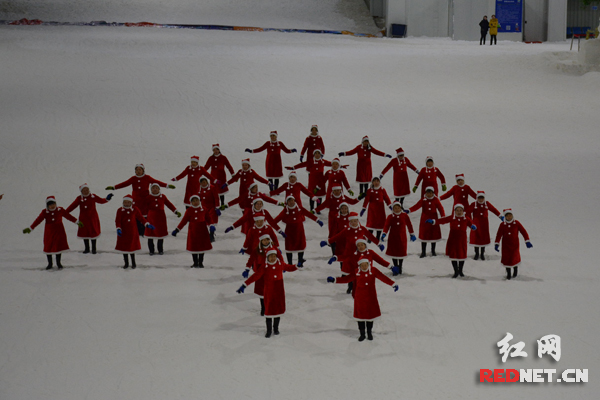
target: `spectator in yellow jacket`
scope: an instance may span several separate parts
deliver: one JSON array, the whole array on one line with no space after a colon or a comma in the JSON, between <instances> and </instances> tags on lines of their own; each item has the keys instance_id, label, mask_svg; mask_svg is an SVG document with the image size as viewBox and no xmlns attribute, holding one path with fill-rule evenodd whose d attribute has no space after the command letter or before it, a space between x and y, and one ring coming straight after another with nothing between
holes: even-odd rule
<instances>
[{"instance_id":1,"label":"spectator in yellow jacket","mask_svg":"<svg viewBox=\"0 0 600 400\"><path fill-rule=\"evenodd\" d=\"M492 16L489 22L490 43L490 45L495 44L497 44L497 36L499 25L498 20L495 15L492 15Z\"/></svg>"}]
</instances>

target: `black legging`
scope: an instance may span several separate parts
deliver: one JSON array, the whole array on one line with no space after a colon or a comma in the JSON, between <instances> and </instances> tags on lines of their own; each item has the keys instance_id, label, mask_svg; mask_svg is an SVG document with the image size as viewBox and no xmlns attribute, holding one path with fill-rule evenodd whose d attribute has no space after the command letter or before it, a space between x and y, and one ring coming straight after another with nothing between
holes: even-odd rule
<instances>
[{"instance_id":1,"label":"black legging","mask_svg":"<svg viewBox=\"0 0 600 400\"><path fill-rule=\"evenodd\" d=\"M495 44L497 44L497 38L496 40L497 35L491 35L490 33L490 45Z\"/></svg>"},{"instance_id":2,"label":"black legging","mask_svg":"<svg viewBox=\"0 0 600 400\"><path fill-rule=\"evenodd\" d=\"M192 264L191 268L204 268L203 263L204 257L204 253L193 253L192 255L193 261L193 266Z\"/></svg>"},{"instance_id":3,"label":"black legging","mask_svg":"<svg viewBox=\"0 0 600 400\"><path fill-rule=\"evenodd\" d=\"M288 263L288 264L292 265L293 263L293 253L287 252L286 255ZM298 263L304 261L303 258L304 252L298 252Z\"/></svg>"},{"instance_id":4,"label":"black legging","mask_svg":"<svg viewBox=\"0 0 600 400\"><path fill-rule=\"evenodd\" d=\"M272 178L268 179L269 182L272 187L271 191L272 190L277 190L279 187L279 179L273 179Z\"/></svg>"},{"instance_id":5,"label":"black legging","mask_svg":"<svg viewBox=\"0 0 600 400\"><path fill-rule=\"evenodd\" d=\"M86 254L90 253L90 239L83 239L84 243L85 249L83 253ZM91 239L91 243L92 245L91 250L92 254L96 254L96 239Z\"/></svg>"},{"instance_id":6,"label":"black legging","mask_svg":"<svg viewBox=\"0 0 600 400\"><path fill-rule=\"evenodd\" d=\"M58 269L62 269L63 267L61 263L61 254L56 254L55 256L56 260L56 264L58 268ZM49 270L53 268L52 255L48 254L47 257L48 263L48 267L47 265L46 269Z\"/></svg>"},{"instance_id":7,"label":"black legging","mask_svg":"<svg viewBox=\"0 0 600 400\"><path fill-rule=\"evenodd\" d=\"M131 268L134 269L136 268L135 254L131 253L129 255L131 259ZM129 268L129 265L128 254L123 254L124 261L124 265L123 268L125 269Z\"/></svg>"},{"instance_id":8,"label":"black legging","mask_svg":"<svg viewBox=\"0 0 600 400\"><path fill-rule=\"evenodd\" d=\"M382 232L381 230L377 230L375 235L378 241L379 241L381 236ZM369 231L372 235L374 230L370 229L369 230ZM368 243L371 243L370 239L369 241L368 239Z\"/></svg>"},{"instance_id":9,"label":"black legging","mask_svg":"<svg viewBox=\"0 0 600 400\"><path fill-rule=\"evenodd\" d=\"M361 182L360 187L359 194L361 195L367 191L369 186L369 184L368 183L362 184Z\"/></svg>"},{"instance_id":10,"label":"black legging","mask_svg":"<svg viewBox=\"0 0 600 400\"><path fill-rule=\"evenodd\" d=\"M486 42L487 31L481 31L480 45L485 44Z\"/></svg>"}]
</instances>

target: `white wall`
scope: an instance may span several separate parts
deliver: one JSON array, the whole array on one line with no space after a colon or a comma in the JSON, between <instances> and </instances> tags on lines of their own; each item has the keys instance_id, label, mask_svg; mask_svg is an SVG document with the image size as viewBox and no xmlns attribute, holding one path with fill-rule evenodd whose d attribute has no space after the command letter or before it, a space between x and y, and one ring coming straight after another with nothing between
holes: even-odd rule
<instances>
[{"instance_id":1,"label":"white wall","mask_svg":"<svg viewBox=\"0 0 600 400\"><path fill-rule=\"evenodd\" d=\"M566 39L567 17L567 0L549 0L548 17L548 31L547 40L551 42L558 41L562 41Z\"/></svg>"}]
</instances>

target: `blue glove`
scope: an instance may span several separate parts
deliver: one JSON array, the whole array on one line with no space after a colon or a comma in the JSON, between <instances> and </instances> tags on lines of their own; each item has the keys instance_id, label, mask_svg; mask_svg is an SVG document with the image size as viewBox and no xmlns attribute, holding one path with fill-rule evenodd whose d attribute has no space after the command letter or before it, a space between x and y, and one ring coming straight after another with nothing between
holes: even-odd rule
<instances>
[{"instance_id":1,"label":"blue glove","mask_svg":"<svg viewBox=\"0 0 600 400\"><path fill-rule=\"evenodd\" d=\"M330 276L327 278L327 282L330 283L335 283L335 278Z\"/></svg>"},{"instance_id":2,"label":"blue glove","mask_svg":"<svg viewBox=\"0 0 600 400\"><path fill-rule=\"evenodd\" d=\"M209 232L212 233L214 233L216 231L216 227L213 225L212 224L209 228Z\"/></svg>"},{"instance_id":3,"label":"blue glove","mask_svg":"<svg viewBox=\"0 0 600 400\"><path fill-rule=\"evenodd\" d=\"M498 252L500 251L499 246L499 244L496 244L495 247L495 251Z\"/></svg>"},{"instance_id":4,"label":"blue glove","mask_svg":"<svg viewBox=\"0 0 600 400\"><path fill-rule=\"evenodd\" d=\"M474 231L478 229L477 228L476 225L471 225L471 229Z\"/></svg>"},{"instance_id":5,"label":"blue glove","mask_svg":"<svg viewBox=\"0 0 600 400\"><path fill-rule=\"evenodd\" d=\"M119 227L119 229L117 229L117 233L118 237L121 237L122 235L122 231Z\"/></svg>"},{"instance_id":6,"label":"blue glove","mask_svg":"<svg viewBox=\"0 0 600 400\"><path fill-rule=\"evenodd\" d=\"M148 223L146 226L148 229L153 230L156 228L152 225Z\"/></svg>"},{"instance_id":7,"label":"blue glove","mask_svg":"<svg viewBox=\"0 0 600 400\"><path fill-rule=\"evenodd\" d=\"M331 257L328 261L329 266L330 265L334 262L337 261L337 256L335 256Z\"/></svg>"},{"instance_id":8,"label":"blue glove","mask_svg":"<svg viewBox=\"0 0 600 400\"><path fill-rule=\"evenodd\" d=\"M380 174L379 178L380 180L381 181L384 176L383 174Z\"/></svg>"},{"instance_id":9,"label":"blue glove","mask_svg":"<svg viewBox=\"0 0 600 400\"><path fill-rule=\"evenodd\" d=\"M362 209L359 215L361 218L363 216L366 210L367 209Z\"/></svg>"},{"instance_id":10,"label":"blue glove","mask_svg":"<svg viewBox=\"0 0 600 400\"><path fill-rule=\"evenodd\" d=\"M219 208L215 208L215 212L217 216L221 216L221 210Z\"/></svg>"},{"instance_id":11,"label":"blue glove","mask_svg":"<svg viewBox=\"0 0 600 400\"><path fill-rule=\"evenodd\" d=\"M226 228L225 233L227 233L233 230L234 229L231 225L230 227Z\"/></svg>"},{"instance_id":12,"label":"blue glove","mask_svg":"<svg viewBox=\"0 0 600 400\"><path fill-rule=\"evenodd\" d=\"M299 159L302 164L303 161L303 155L301 155Z\"/></svg>"},{"instance_id":13,"label":"blue glove","mask_svg":"<svg viewBox=\"0 0 600 400\"><path fill-rule=\"evenodd\" d=\"M526 242L526 247L528 248L532 248L533 247L532 243L528 242Z\"/></svg>"},{"instance_id":14,"label":"blue glove","mask_svg":"<svg viewBox=\"0 0 600 400\"><path fill-rule=\"evenodd\" d=\"M179 229L174 229L176 230L173 230L171 234L175 237L178 233L179 231Z\"/></svg>"},{"instance_id":15,"label":"blue glove","mask_svg":"<svg viewBox=\"0 0 600 400\"><path fill-rule=\"evenodd\" d=\"M396 284L391 287L395 290L393 291L396 292L400 289L399 288L398 284Z\"/></svg>"},{"instance_id":16,"label":"blue glove","mask_svg":"<svg viewBox=\"0 0 600 400\"><path fill-rule=\"evenodd\" d=\"M221 190L223 190L227 188L228 186L228 184L226 183L221 186Z\"/></svg>"},{"instance_id":17,"label":"blue glove","mask_svg":"<svg viewBox=\"0 0 600 400\"><path fill-rule=\"evenodd\" d=\"M245 254L245 250L242 248L239 252L239 254Z\"/></svg>"},{"instance_id":18,"label":"blue glove","mask_svg":"<svg viewBox=\"0 0 600 400\"><path fill-rule=\"evenodd\" d=\"M249 275L249 269L245 269L242 274L243 278L247 279Z\"/></svg>"},{"instance_id":19,"label":"blue glove","mask_svg":"<svg viewBox=\"0 0 600 400\"><path fill-rule=\"evenodd\" d=\"M413 234L410 235L410 240L411 242L415 242L417 238L415 238L417 237Z\"/></svg>"},{"instance_id":20,"label":"blue glove","mask_svg":"<svg viewBox=\"0 0 600 400\"><path fill-rule=\"evenodd\" d=\"M395 266L391 268L391 270L395 276L396 275L399 274L400 270L401 269L397 266Z\"/></svg>"},{"instance_id":21,"label":"blue glove","mask_svg":"<svg viewBox=\"0 0 600 400\"><path fill-rule=\"evenodd\" d=\"M106 196L106 200L110 201L111 199L111 198L115 195L111 193Z\"/></svg>"},{"instance_id":22,"label":"blue glove","mask_svg":"<svg viewBox=\"0 0 600 400\"><path fill-rule=\"evenodd\" d=\"M499 218L500 218L503 223L505 219L505 217L504 216L500 216Z\"/></svg>"},{"instance_id":23,"label":"blue glove","mask_svg":"<svg viewBox=\"0 0 600 400\"><path fill-rule=\"evenodd\" d=\"M393 207L391 204L388 208L392 211L393 211Z\"/></svg>"},{"instance_id":24,"label":"blue glove","mask_svg":"<svg viewBox=\"0 0 600 400\"><path fill-rule=\"evenodd\" d=\"M321 227L325 226L324 225L323 221L319 220L317 220L317 222L320 226Z\"/></svg>"},{"instance_id":25,"label":"blue glove","mask_svg":"<svg viewBox=\"0 0 600 400\"><path fill-rule=\"evenodd\" d=\"M292 150L291 148L291 153L296 153L297 151L297 149L293 148Z\"/></svg>"},{"instance_id":26,"label":"blue glove","mask_svg":"<svg viewBox=\"0 0 600 400\"><path fill-rule=\"evenodd\" d=\"M298 267L296 268L303 268L303 262L306 260L300 260L296 266Z\"/></svg>"},{"instance_id":27,"label":"blue glove","mask_svg":"<svg viewBox=\"0 0 600 400\"><path fill-rule=\"evenodd\" d=\"M339 157L343 157L344 156L344 152L340 152L338 155Z\"/></svg>"},{"instance_id":28,"label":"blue glove","mask_svg":"<svg viewBox=\"0 0 600 400\"><path fill-rule=\"evenodd\" d=\"M246 147L245 152L250 153L252 153L252 150L248 148L247 149Z\"/></svg>"},{"instance_id":29,"label":"blue glove","mask_svg":"<svg viewBox=\"0 0 600 400\"><path fill-rule=\"evenodd\" d=\"M402 211L405 212L403 213L410 214L410 210L406 209Z\"/></svg>"},{"instance_id":30,"label":"blue glove","mask_svg":"<svg viewBox=\"0 0 600 400\"><path fill-rule=\"evenodd\" d=\"M428 219L424 222L431 224L435 223L434 222L434 220L432 219Z\"/></svg>"},{"instance_id":31,"label":"blue glove","mask_svg":"<svg viewBox=\"0 0 600 400\"><path fill-rule=\"evenodd\" d=\"M287 236L283 230L281 230L278 232L284 239L287 238Z\"/></svg>"},{"instance_id":32,"label":"blue glove","mask_svg":"<svg viewBox=\"0 0 600 400\"><path fill-rule=\"evenodd\" d=\"M321 241L320 243L320 247L324 247L328 245L328 242L326 241Z\"/></svg>"},{"instance_id":33,"label":"blue glove","mask_svg":"<svg viewBox=\"0 0 600 400\"><path fill-rule=\"evenodd\" d=\"M236 291L239 295L240 294L244 293L245 287L245 285L243 285Z\"/></svg>"},{"instance_id":34,"label":"blue glove","mask_svg":"<svg viewBox=\"0 0 600 400\"><path fill-rule=\"evenodd\" d=\"M382 237L379 239L383 242L384 241L386 236L388 235L384 233L380 236Z\"/></svg>"},{"instance_id":35,"label":"blue glove","mask_svg":"<svg viewBox=\"0 0 600 400\"><path fill-rule=\"evenodd\" d=\"M378 246L381 251L384 251L385 247L383 244L381 244Z\"/></svg>"},{"instance_id":36,"label":"blue glove","mask_svg":"<svg viewBox=\"0 0 600 400\"><path fill-rule=\"evenodd\" d=\"M388 154L386 154L385 157L390 158L392 158L392 155Z\"/></svg>"}]
</instances>

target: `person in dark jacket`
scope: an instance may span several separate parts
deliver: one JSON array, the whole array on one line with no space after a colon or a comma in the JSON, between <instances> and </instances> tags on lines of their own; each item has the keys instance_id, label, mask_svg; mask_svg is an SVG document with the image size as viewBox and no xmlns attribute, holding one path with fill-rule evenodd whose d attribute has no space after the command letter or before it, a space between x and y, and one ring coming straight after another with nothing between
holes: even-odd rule
<instances>
[{"instance_id":1,"label":"person in dark jacket","mask_svg":"<svg viewBox=\"0 0 600 400\"><path fill-rule=\"evenodd\" d=\"M481 32L480 45L484 45L486 41L486 37L489 29L489 23L486 16L485 15L479 25L481 28Z\"/></svg>"}]
</instances>

